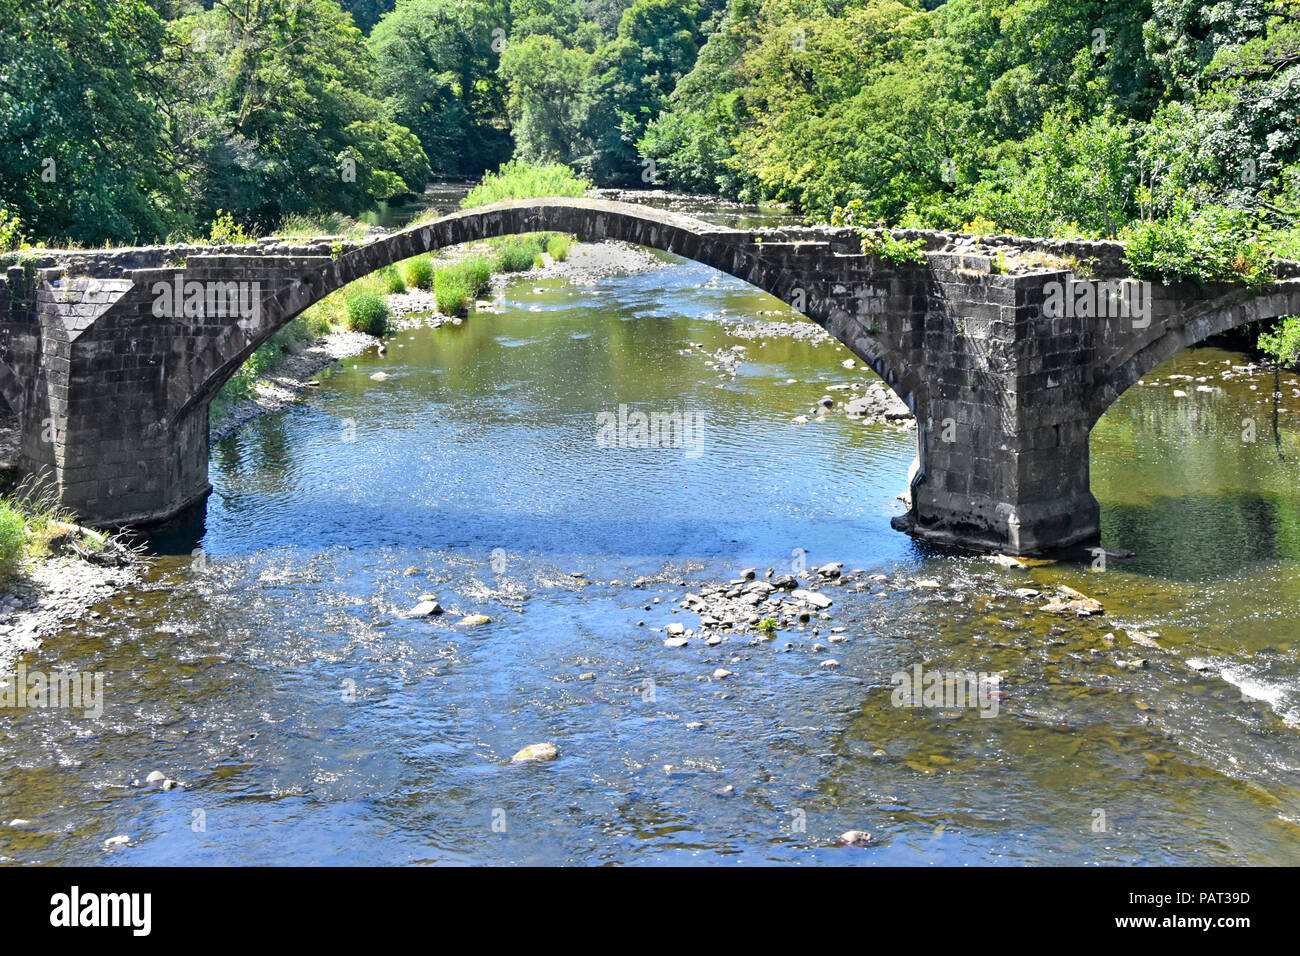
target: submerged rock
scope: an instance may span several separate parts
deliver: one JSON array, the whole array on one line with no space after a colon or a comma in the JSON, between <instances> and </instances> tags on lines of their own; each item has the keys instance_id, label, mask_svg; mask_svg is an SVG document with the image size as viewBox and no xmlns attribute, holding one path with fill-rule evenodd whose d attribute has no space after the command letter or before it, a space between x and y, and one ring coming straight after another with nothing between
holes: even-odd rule
<instances>
[{"instance_id":1,"label":"submerged rock","mask_svg":"<svg viewBox=\"0 0 1300 956\"><path fill-rule=\"evenodd\" d=\"M439 603L435 600L423 600L409 610L406 615L409 618L421 618L436 615L443 613L443 609Z\"/></svg>"},{"instance_id":2,"label":"submerged rock","mask_svg":"<svg viewBox=\"0 0 1300 956\"><path fill-rule=\"evenodd\" d=\"M802 589L797 589L791 592L791 597L820 609L824 609L829 607L834 603L831 599L815 592Z\"/></svg>"},{"instance_id":3,"label":"submerged rock","mask_svg":"<svg viewBox=\"0 0 1300 956\"><path fill-rule=\"evenodd\" d=\"M1057 587L1060 594L1044 605L1040 606L1039 610L1043 612L1063 614L1064 613L1073 613L1079 616L1090 616L1104 613L1104 608L1100 602L1066 586L1062 585Z\"/></svg>"},{"instance_id":4,"label":"submerged rock","mask_svg":"<svg viewBox=\"0 0 1300 956\"><path fill-rule=\"evenodd\" d=\"M1140 631L1128 631L1127 635L1132 642L1144 647L1156 649L1162 649L1158 643L1148 635Z\"/></svg>"},{"instance_id":5,"label":"submerged rock","mask_svg":"<svg viewBox=\"0 0 1300 956\"><path fill-rule=\"evenodd\" d=\"M525 746L511 757L512 763L553 761L558 758L559 754L557 746L549 741Z\"/></svg>"}]
</instances>

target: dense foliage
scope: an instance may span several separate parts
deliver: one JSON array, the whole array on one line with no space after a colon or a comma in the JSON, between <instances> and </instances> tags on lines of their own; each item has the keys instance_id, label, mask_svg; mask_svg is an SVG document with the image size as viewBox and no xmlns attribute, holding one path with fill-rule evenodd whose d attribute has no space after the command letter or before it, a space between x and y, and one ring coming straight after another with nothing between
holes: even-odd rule
<instances>
[{"instance_id":1,"label":"dense foliage","mask_svg":"<svg viewBox=\"0 0 1300 956\"><path fill-rule=\"evenodd\" d=\"M1148 251L1147 272L1158 275L1197 274L1173 240L1184 236L1190 257L1212 238L1210 273L1248 276L1262 266L1250 237L1279 254L1295 254L1300 239L1300 4L1297 0L1191 3L1181 0L955 0L933 5L908 0L730 0L723 19L638 145L672 185L749 199L787 200L817 218L858 199L872 221L960 228L974 221L1002 230L1035 235L1136 236Z\"/></svg>"},{"instance_id":2,"label":"dense foliage","mask_svg":"<svg viewBox=\"0 0 1300 956\"><path fill-rule=\"evenodd\" d=\"M95 242L210 234L219 210L253 233L293 216L357 215L376 199L421 188L428 173L475 177L512 159L578 173L568 185L662 185L744 199L785 201L816 220L853 207L856 222L1064 236L1117 236L1130 240L1130 265L1138 274L1166 280L1265 279L1277 257L1300 257L1300 0L565 0L70 0L54 3L0 0L0 248L50 238Z\"/></svg>"},{"instance_id":3,"label":"dense foliage","mask_svg":"<svg viewBox=\"0 0 1300 956\"><path fill-rule=\"evenodd\" d=\"M375 95L374 63L363 35L333 0L232 0L208 7L197 0L65 0L59 3L0 0L0 202L29 238L96 243L153 240L172 235L204 235L222 208L248 227L270 228L287 214L326 211L356 214L377 199L424 188L430 168L417 136L387 117Z\"/></svg>"}]
</instances>

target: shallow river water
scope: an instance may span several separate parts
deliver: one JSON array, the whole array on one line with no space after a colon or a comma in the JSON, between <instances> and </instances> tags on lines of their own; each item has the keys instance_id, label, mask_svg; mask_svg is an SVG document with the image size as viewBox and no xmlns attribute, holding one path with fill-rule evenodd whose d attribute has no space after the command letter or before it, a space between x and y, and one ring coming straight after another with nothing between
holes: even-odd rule
<instances>
[{"instance_id":1,"label":"shallow river water","mask_svg":"<svg viewBox=\"0 0 1300 956\"><path fill-rule=\"evenodd\" d=\"M107 676L101 719L58 710L9 711L0 727L0 816L31 821L20 829L0 826L0 858L45 863L835 862L840 863L1300 863L1300 383L1292 376L1231 374L1246 357L1210 347L1183 352L1121 398L1092 435L1093 489L1102 505L1105 547L1135 552L1128 560L1018 568L928 550L889 528L915 449L914 433L843 417L793 424L832 385L868 379L836 344L734 337L729 330L762 319L797 321L778 301L697 264L664 257L662 268L584 283L530 276L509 284L490 315L395 336L386 352L346 361L291 409L256 420L214 448L203 538L168 542L141 587L102 604L26 658L28 668L99 670ZM751 630L711 646L664 647L664 625L699 621L677 605L684 594L752 568L782 574L835 561L866 584L826 588L829 616L761 641ZM893 673L925 670L1003 674L997 714L893 706ZM601 447L598 422L624 404L629 411L689 414L700 426L691 447ZM1013 589L1050 590L1063 582L1103 602L1106 615L1077 621L1043 613ZM510 765L514 751L547 740L560 748L554 763ZM734 376L710 365L712 352L740 344L748 349ZM403 617L423 594L435 594L448 613L426 620ZM836 845L847 829L872 831L869 848ZM155 769L185 785L168 791L140 784ZM1150 634L1159 649L1131 644L1128 629ZM456 626L470 612L490 615L488 625Z\"/></svg>"}]
</instances>

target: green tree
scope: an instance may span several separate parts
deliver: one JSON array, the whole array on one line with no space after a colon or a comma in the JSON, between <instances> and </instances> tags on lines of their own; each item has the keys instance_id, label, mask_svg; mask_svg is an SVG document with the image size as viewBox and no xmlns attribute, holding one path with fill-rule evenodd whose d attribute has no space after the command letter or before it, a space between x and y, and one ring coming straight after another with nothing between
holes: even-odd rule
<instances>
[{"instance_id":1,"label":"green tree","mask_svg":"<svg viewBox=\"0 0 1300 956\"><path fill-rule=\"evenodd\" d=\"M165 26L152 6L142 0L64 0L60 3L33 3L26 0L0 0L0 207L10 207L32 237L97 244L107 240L123 242L163 235L181 220L181 166L165 146L163 127L144 79L162 54Z\"/></svg>"},{"instance_id":2,"label":"green tree","mask_svg":"<svg viewBox=\"0 0 1300 956\"><path fill-rule=\"evenodd\" d=\"M373 84L372 62L362 34L333 0L233 0L179 19L170 26L180 55L171 63L168 77L182 104L203 104L202 110L171 111L176 141L187 143L193 159L190 185L198 196L196 215L208 221L216 208L234 211L240 219L264 228L278 223L286 214L331 211L355 214L377 199L423 188L428 174L427 158L411 131L382 117L382 105L367 92Z\"/></svg>"},{"instance_id":3,"label":"green tree","mask_svg":"<svg viewBox=\"0 0 1300 956\"><path fill-rule=\"evenodd\" d=\"M387 13L393 9L395 0L339 0L341 8L352 16L357 27L365 33L369 34L377 22Z\"/></svg>"},{"instance_id":4,"label":"green tree","mask_svg":"<svg viewBox=\"0 0 1300 956\"><path fill-rule=\"evenodd\" d=\"M586 80L593 55L579 48L569 48L554 37L538 34L508 42L501 56L500 71L507 88L507 109L516 143L515 158L531 163L572 162L581 152L579 138L581 131Z\"/></svg>"},{"instance_id":5,"label":"green tree","mask_svg":"<svg viewBox=\"0 0 1300 956\"><path fill-rule=\"evenodd\" d=\"M579 168L600 183L626 185L641 180L642 168L637 146L650 122L660 113L680 78L692 68L700 45L698 30L701 7L693 0L638 0L623 13L615 40L600 47L590 65L590 72L585 91L586 108L583 124L585 153L578 162Z\"/></svg>"},{"instance_id":6,"label":"green tree","mask_svg":"<svg viewBox=\"0 0 1300 956\"><path fill-rule=\"evenodd\" d=\"M416 133L436 173L474 176L507 160L512 147L506 119L504 85L498 75L499 48L504 41L506 14L504 5L496 0L401 0L394 11L378 22L368 42L375 59L376 92L383 100L387 117Z\"/></svg>"}]
</instances>

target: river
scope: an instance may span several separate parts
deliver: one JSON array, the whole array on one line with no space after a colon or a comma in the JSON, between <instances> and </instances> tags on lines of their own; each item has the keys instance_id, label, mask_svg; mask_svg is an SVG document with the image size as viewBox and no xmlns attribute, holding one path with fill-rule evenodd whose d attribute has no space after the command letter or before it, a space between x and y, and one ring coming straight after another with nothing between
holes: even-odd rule
<instances>
[{"instance_id":1,"label":"river","mask_svg":"<svg viewBox=\"0 0 1300 956\"><path fill-rule=\"evenodd\" d=\"M931 550L890 529L915 449L915 432L830 416L794 424L833 385L866 381L837 344L730 334L753 321L797 321L779 301L700 265L660 255L658 267L585 282L524 276L462 325L409 331L334 370L296 406L255 420L211 450L212 494L201 539L164 542L142 586L105 602L24 660L29 669L77 668L106 675L104 716L35 708L5 714L0 762L0 817L29 823L0 829L0 858L23 863L212 864L605 863L1300 863L1300 382L1291 374L1233 372L1247 357L1213 347L1185 351L1128 392L1094 429L1091 459L1107 549L1134 551L1132 558L1016 569ZM865 586L826 587L830 617L762 639L751 633L669 649L662 628L699 619L677 606L683 595L753 568L760 579L838 561ZM998 713L894 707L892 674L926 671L1003 674ZM698 441L688 447L601 447L597 422L620 407L693 416ZM1063 582L1103 602L1107 614L1078 621L1040 612L1014 588L1049 592ZM513 752L544 740L560 748L555 762L510 765ZM771 211L723 209L686 209L722 221L773 222ZM425 594L435 594L448 613L414 620L404 615ZM739 343L748 349L733 376L711 356ZM871 831L870 847L838 845L848 829ZM142 783L152 770L184 783L169 791ZM1143 631L1159 648L1132 646L1127 630ZM490 615L490 625L457 626L471 612Z\"/></svg>"}]
</instances>

